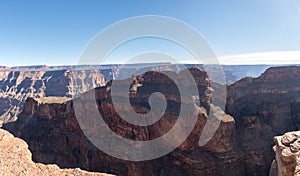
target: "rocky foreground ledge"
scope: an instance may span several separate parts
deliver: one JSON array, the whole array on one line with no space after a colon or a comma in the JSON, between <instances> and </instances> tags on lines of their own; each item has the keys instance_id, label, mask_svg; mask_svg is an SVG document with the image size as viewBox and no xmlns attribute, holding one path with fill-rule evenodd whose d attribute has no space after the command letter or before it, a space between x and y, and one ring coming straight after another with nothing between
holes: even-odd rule
<instances>
[{"instance_id":1,"label":"rocky foreground ledge","mask_svg":"<svg viewBox=\"0 0 300 176\"><path fill-rule=\"evenodd\" d=\"M270 176L300 176L300 131L295 131L293 132L288 132L281 136L278 136L274 137L275 144L274 148L273 148L276 154L276 160L273 162L270 173Z\"/></svg>"},{"instance_id":2,"label":"rocky foreground ledge","mask_svg":"<svg viewBox=\"0 0 300 176\"><path fill-rule=\"evenodd\" d=\"M56 165L46 165L38 163L34 163L31 158L31 153L28 148L28 146L25 141L15 137L7 131L0 129L0 175L3 176L42 176L40 175L47 176L82 176L109 176L109 174L95 173L84 171L80 169L61 169Z\"/></svg>"}]
</instances>

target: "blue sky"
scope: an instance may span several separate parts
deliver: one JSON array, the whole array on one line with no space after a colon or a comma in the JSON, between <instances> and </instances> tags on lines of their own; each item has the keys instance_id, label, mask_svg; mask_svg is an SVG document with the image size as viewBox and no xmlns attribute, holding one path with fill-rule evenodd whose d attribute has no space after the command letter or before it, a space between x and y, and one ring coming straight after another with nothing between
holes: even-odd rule
<instances>
[{"instance_id":1,"label":"blue sky","mask_svg":"<svg viewBox=\"0 0 300 176\"><path fill-rule=\"evenodd\" d=\"M83 1L39 0L0 0L0 65L14 66L15 65L35 65L42 64L53 65L76 64L84 48L92 37L107 26L125 18L143 15L161 15L176 18L189 24L199 30L213 47L217 55L226 58L227 56L269 52L275 54L279 51L300 51L300 0L227 0L221 1L213 0L209 1L199 0L191 0L187 1L181 0L113 0ZM136 49L135 45L129 46L125 49ZM293 61L298 60L298 55L293 57ZM155 51L155 45L153 47L150 49ZM128 57L125 53L123 57Z\"/></svg>"}]
</instances>

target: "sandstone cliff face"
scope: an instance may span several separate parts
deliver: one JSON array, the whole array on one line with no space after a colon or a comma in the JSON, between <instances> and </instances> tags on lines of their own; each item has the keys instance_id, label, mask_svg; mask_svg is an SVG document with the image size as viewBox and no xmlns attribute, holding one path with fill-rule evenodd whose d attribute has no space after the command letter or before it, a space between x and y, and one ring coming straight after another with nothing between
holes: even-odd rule
<instances>
[{"instance_id":1,"label":"sandstone cliff face","mask_svg":"<svg viewBox=\"0 0 300 176\"><path fill-rule=\"evenodd\" d=\"M274 145L273 136L281 134L288 131L298 129L299 125L299 119L300 83L300 67L280 67L270 68L258 78L245 78L233 84L228 87L228 94L226 112L234 117L236 121L237 130L239 135L239 144L243 147L243 151L248 167L247 174L262 175L266 175L273 159L274 155L271 151L272 146Z\"/></svg>"},{"instance_id":2,"label":"sandstone cliff face","mask_svg":"<svg viewBox=\"0 0 300 176\"><path fill-rule=\"evenodd\" d=\"M80 169L61 169L56 165L46 165L38 163L34 163L31 159L31 153L28 149L28 145L22 140L14 137L13 135L6 131L0 128L0 175L7 176L17 176L15 175L24 176L39 176L43 175L48 176L64 176L68 175L79 176L109 176L109 174L106 174L87 172Z\"/></svg>"},{"instance_id":3,"label":"sandstone cliff face","mask_svg":"<svg viewBox=\"0 0 300 176\"><path fill-rule=\"evenodd\" d=\"M0 119L5 122L12 121L16 120L17 115L22 111L23 105L25 101L28 97L42 97L51 96L72 97L76 96L83 92L87 91L93 88L105 85L105 80L102 74L97 70L93 70L89 71L85 70L67 70L49 71L41 70L19 71L12 71L4 69L0 69Z\"/></svg>"},{"instance_id":4,"label":"sandstone cliff face","mask_svg":"<svg viewBox=\"0 0 300 176\"><path fill-rule=\"evenodd\" d=\"M62 167L79 167L86 170L104 172L119 175L202 175L210 176L219 175L246 175L244 156L243 150L238 146L237 133L234 119L230 116L225 114L221 109L215 106L208 106L211 101L211 91L210 82L206 74L195 69L190 71L195 76L200 95L199 99L201 107L193 106L198 109L198 117L196 125L187 139L176 149L167 155L153 160L140 162L133 162L117 159L106 154L95 147L86 137L83 133L78 123L73 107L73 101L59 102L53 101L50 103L36 99L28 98L22 112L16 122L5 124L4 128L28 142L30 150L32 151L34 161L45 163L55 163ZM135 84L143 84L137 88L135 92L130 92L130 101L134 109L140 113L144 113L149 111L149 104L146 100L152 92L159 90L164 94L167 101L167 109L161 120L150 126L145 127L132 125L121 119L115 110L112 104L110 94L110 83L106 86L82 94L79 98L92 101L96 99L99 111L107 124L115 133L125 138L136 140L149 140L159 137L171 128L176 121L180 107L180 103L188 103L189 101L179 99L176 88L168 78L161 75L154 77L159 73L153 72L149 72L143 76L143 79L136 79ZM221 119L220 127L216 132L211 141L201 148L198 142L208 115L208 108L211 108L212 118ZM89 120L89 108L86 104L82 104L80 110L76 112L86 116L88 122ZM123 107L123 113L129 112L120 100L118 106ZM95 131L95 137L101 137L101 135ZM119 96L121 99L124 95L120 94ZM122 85L122 80L118 82Z\"/></svg>"}]
</instances>

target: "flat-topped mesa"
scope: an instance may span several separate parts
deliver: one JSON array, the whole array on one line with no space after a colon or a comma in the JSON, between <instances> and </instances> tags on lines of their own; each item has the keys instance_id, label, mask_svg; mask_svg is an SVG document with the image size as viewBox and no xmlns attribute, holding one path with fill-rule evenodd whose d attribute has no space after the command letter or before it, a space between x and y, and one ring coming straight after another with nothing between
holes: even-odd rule
<instances>
[{"instance_id":1,"label":"flat-topped mesa","mask_svg":"<svg viewBox=\"0 0 300 176\"><path fill-rule=\"evenodd\" d=\"M70 98L62 97L45 97L41 98L28 98L25 102L22 113L20 116L21 118L23 113L27 116L37 116L42 119L53 120L54 120L60 117L65 116L69 113L73 112L72 111L71 99Z\"/></svg>"},{"instance_id":2,"label":"flat-topped mesa","mask_svg":"<svg viewBox=\"0 0 300 176\"><path fill-rule=\"evenodd\" d=\"M40 104L50 104L54 103L61 104L66 103L68 101L72 100L71 98L63 97L42 97L38 98L32 98Z\"/></svg>"},{"instance_id":3,"label":"flat-topped mesa","mask_svg":"<svg viewBox=\"0 0 300 176\"><path fill-rule=\"evenodd\" d=\"M97 102L97 109L106 123L114 133L131 140L146 141L160 137L171 129L176 123L178 112L181 101L175 101L172 97L177 96L177 92L173 92L174 96L166 96L166 102L173 106L168 106L165 113L158 122L146 127L133 125L122 119L115 110L114 106L126 107L122 101L112 103L110 96L110 82L108 85L82 94L81 96L74 100L65 102L56 100L49 103L41 100L37 100L30 98L26 101L23 111L16 122L4 124L4 128L10 131L15 135L27 141L33 154L33 160L44 163L55 163L62 167L79 167L86 170L104 172L119 175L204 175L208 176L219 175L245 175L245 165L242 161L243 155L238 147L237 134L235 128L235 121L231 116L227 115L219 108L213 105L211 109L212 117L221 120L220 128L215 133L212 140L204 146L199 146L199 139L208 116L206 108L191 103L191 106L197 108L198 118L195 126L188 138L177 149L165 156L150 161L136 162L124 161L110 156L104 153L93 145L87 138L82 131L77 119L76 115L83 116L87 123L95 126L97 124L90 120L90 106L85 103L93 102ZM138 99L142 92L151 93L149 90L161 90L172 95L172 91L168 88L173 85L171 81L166 77L160 77L161 79L154 79L152 76L160 73L150 72L139 78L135 77L137 83L142 85L137 88L137 92L130 98L135 100L131 102L131 106L138 112L144 113L149 111L149 106L146 101ZM206 76L202 78L198 78L198 87L203 87L202 94L209 87L209 83L201 80L207 80ZM87 100L81 104L77 102L75 116L74 103L78 99ZM162 79L167 79L169 84L163 85ZM128 108L121 108L122 112L126 114ZM102 137L95 131L94 136ZM123 81L114 81L116 84ZM116 95L121 97L125 95L119 94Z\"/></svg>"},{"instance_id":4,"label":"flat-topped mesa","mask_svg":"<svg viewBox=\"0 0 300 176\"><path fill-rule=\"evenodd\" d=\"M102 86L106 84L106 80L99 70L68 70L48 71L40 69L42 70L20 71L14 71L0 70L0 119L5 122L12 121L16 120L18 114L22 111L23 105L25 101L28 97L37 98L49 96L72 97L77 96L82 93L96 87Z\"/></svg>"}]
</instances>

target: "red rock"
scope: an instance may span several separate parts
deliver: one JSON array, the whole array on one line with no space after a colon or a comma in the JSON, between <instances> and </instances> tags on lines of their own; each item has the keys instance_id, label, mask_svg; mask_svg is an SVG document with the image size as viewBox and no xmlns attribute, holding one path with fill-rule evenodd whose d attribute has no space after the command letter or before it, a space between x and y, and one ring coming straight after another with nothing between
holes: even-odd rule
<instances>
[{"instance_id":1,"label":"red rock","mask_svg":"<svg viewBox=\"0 0 300 176\"><path fill-rule=\"evenodd\" d=\"M28 149L28 145L22 140L14 137L13 135L6 131L0 128L0 175L11 176L19 175L26 176L38 176L42 175L49 176L64 176L68 175L85 176L109 176L109 174L95 173L84 171L80 169L62 169L55 165L46 165L39 163L34 163L31 159L31 154Z\"/></svg>"},{"instance_id":2,"label":"red rock","mask_svg":"<svg viewBox=\"0 0 300 176\"><path fill-rule=\"evenodd\" d=\"M204 175L208 176L219 175L245 175L244 164L243 159L244 155L238 145L236 128L234 119L230 116L224 113L220 108L214 106L210 109L213 117L221 120L221 125L209 143L203 147L199 147L199 139L204 125L206 121L208 109L204 107L199 107L199 116L195 127L186 141L175 150L167 155L160 158L149 161L139 162L133 162L117 159L106 154L98 149L85 137L78 124L72 105L72 101L68 101L64 103L40 103L36 100L29 98L26 102L23 111L16 122L5 124L4 128L9 130L16 135L27 141L33 154L34 161L45 163L55 163L62 167L79 167L86 170L112 173L118 175ZM156 138L167 132L176 122L179 108L177 104L182 102L187 104L192 103L191 99L179 99L175 92L169 90L177 90L172 88L172 82L167 77L159 76L161 79L154 79L155 72L150 72L143 76L142 86L140 86L135 94L130 95L133 102L132 106L139 112L147 112L150 110L145 105L143 98L148 97L152 91L159 89L166 94L166 98L172 105L167 110L164 115L158 122L153 125L145 127L132 125L121 119L115 111L110 100L109 89L105 87L95 89L96 92L88 92L81 95L86 100L95 101L95 95L101 113L107 124L116 133L125 138L136 140L148 140ZM193 70L193 74L197 76L197 83L200 93L200 100L203 105L209 105L211 100L208 94L211 90L207 75L203 72ZM82 104L81 111L76 113L86 114L89 111L88 106ZM127 112L126 106L119 102L118 106L122 107L122 111ZM90 125L98 125L92 121L88 121ZM102 136L95 131L94 135L100 137ZM206 99L201 99L201 96L208 96ZM179 76L179 81L184 81L184 79ZM155 84L155 88L150 86ZM122 98L123 94L118 95Z\"/></svg>"}]
</instances>

